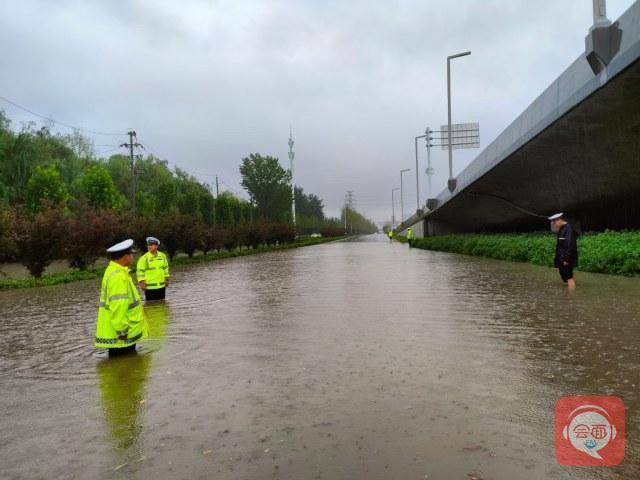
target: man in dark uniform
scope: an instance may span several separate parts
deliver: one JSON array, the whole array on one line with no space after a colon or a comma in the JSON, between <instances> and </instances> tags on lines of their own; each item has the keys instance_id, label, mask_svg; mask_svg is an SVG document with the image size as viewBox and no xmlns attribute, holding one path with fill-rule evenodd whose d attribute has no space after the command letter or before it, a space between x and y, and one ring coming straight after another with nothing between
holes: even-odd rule
<instances>
[{"instance_id":1,"label":"man in dark uniform","mask_svg":"<svg viewBox=\"0 0 640 480\"><path fill-rule=\"evenodd\" d=\"M573 269L578 265L577 235L573 227L565 218L563 213L558 213L547 218L551 223L551 230L557 233L557 238L556 251L554 261L554 266L558 268L561 278L567 285L570 290L574 290L576 286L573 276Z\"/></svg>"}]
</instances>

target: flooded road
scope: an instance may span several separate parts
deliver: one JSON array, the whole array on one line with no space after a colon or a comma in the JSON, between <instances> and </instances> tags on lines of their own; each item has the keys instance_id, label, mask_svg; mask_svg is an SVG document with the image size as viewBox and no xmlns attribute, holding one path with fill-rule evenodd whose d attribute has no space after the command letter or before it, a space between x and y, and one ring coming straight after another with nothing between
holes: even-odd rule
<instances>
[{"instance_id":1,"label":"flooded road","mask_svg":"<svg viewBox=\"0 0 640 480\"><path fill-rule=\"evenodd\" d=\"M640 280L577 273L578 291L569 295L553 269L419 250L389 243L380 236L186 267L175 271L166 304L145 306L152 333L137 356L109 360L92 348L98 297L98 280L38 289L0 292L0 478L47 478L386 479L566 479L640 479L640 325ZM556 464L553 440L553 406L562 395L617 395L627 407L627 449L624 464L610 468L568 468Z\"/></svg>"}]
</instances>

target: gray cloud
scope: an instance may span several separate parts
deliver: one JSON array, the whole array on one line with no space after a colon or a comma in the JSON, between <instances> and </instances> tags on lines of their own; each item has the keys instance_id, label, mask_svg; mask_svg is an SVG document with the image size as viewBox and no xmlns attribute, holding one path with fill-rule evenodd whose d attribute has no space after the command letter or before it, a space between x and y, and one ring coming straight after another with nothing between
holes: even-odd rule
<instances>
[{"instance_id":1,"label":"gray cloud","mask_svg":"<svg viewBox=\"0 0 640 480\"><path fill-rule=\"evenodd\" d=\"M399 184L399 168L414 168L413 137L446 122L445 55L463 50L473 50L472 56L456 61L453 68L454 122L479 121L484 147L584 50L584 37L591 23L591 2L580 0L516 0L404 1L289 1L64 1L8 0L0 17L0 70L0 94L59 120L101 130L118 131L135 128L143 142L167 159L209 183L217 172L229 187L240 192L238 166L241 158L252 151L279 156L285 165L289 123L293 124L296 143L296 183L324 198L330 214L338 214L345 190L354 189L361 210L379 221L390 217L390 189ZM434 151L435 190L443 189L446 177L446 151ZM609 0L609 18L616 18L631 4L631 0ZM406 212L415 208L415 180L407 177ZM463 168L478 152L455 152L456 172ZM0 106L17 121L31 119L8 105ZM426 183L422 148L421 182L424 202ZM117 144L117 140L98 137L96 144Z\"/></svg>"}]
</instances>

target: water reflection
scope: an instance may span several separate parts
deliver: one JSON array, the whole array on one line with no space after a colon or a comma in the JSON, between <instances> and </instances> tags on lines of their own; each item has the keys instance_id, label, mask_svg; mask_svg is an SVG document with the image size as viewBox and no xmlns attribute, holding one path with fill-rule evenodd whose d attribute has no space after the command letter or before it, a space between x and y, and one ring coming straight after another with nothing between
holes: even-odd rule
<instances>
[{"instance_id":1,"label":"water reflection","mask_svg":"<svg viewBox=\"0 0 640 480\"><path fill-rule=\"evenodd\" d=\"M98 363L96 368L98 376L102 407L104 414L104 419L113 442L114 449L120 454L130 453L139 454L138 442L142 428L142 411L146 402L145 397L145 388L151 364L151 356L147 354L139 354L135 353L127 356L106 359Z\"/></svg>"},{"instance_id":2,"label":"water reflection","mask_svg":"<svg viewBox=\"0 0 640 480\"><path fill-rule=\"evenodd\" d=\"M99 382L101 401L105 421L113 443L114 450L121 456L121 460L141 455L139 441L142 430L143 413L146 407L146 386L152 363L152 352L159 349L166 336L169 313L169 306L164 302L153 302L144 305L144 314L149 326L149 338L139 345L137 353L127 356L112 358L105 358L97 364L96 368Z\"/></svg>"},{"instance_id":3,"label":"water reflection","mask_svg":"<svg viewBox=\"0 0 640 480\"><path fill-rule=\"evenodd\" d=\"M168 321L170 314L170 308L166 302L162 301L158 301L145 304L144 311L149 328L149 337L147 343L157 344L166 337Z\"/></svg>"}]
</instances>

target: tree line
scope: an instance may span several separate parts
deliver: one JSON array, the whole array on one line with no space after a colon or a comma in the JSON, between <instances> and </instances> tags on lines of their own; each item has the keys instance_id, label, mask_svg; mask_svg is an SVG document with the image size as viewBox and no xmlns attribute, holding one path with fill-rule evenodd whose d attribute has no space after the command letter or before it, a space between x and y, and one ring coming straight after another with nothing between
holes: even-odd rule
<instances>
[{"instance_id":1,"label":"tree line","mask_svg":"<svg viewBox=\"0 0 640 480\"><path fill-rule=\"evenodd\" d=\"M138 157L135 162L136 192L136 213L132 216L131 195L132 170L130 158L119 153L102 159L94 153L92 143L80 134L62 135L30 123L14 131L8 118L0 110L0 262L20 261L38 278L54 259L67 259L72 267L81 269L89 267L109 244L123 238L133 237L142 249L145 236L152 233L163 239L163 246L171 256L181 251L190 256L197 252L293 241L297 235L317 233L327 236L344 235L343 219L325 217L322 199L296 186L296 231L292 227L290 172L281 166L277 158L254 153L241 161L242 188L249 194L249 202L226 191L215 196L209 186L179 168L170 169L167 162L152 155ZM370 233L359 228L365 224L359 224L353 233Z\"/></svg>"}]
</instances>

